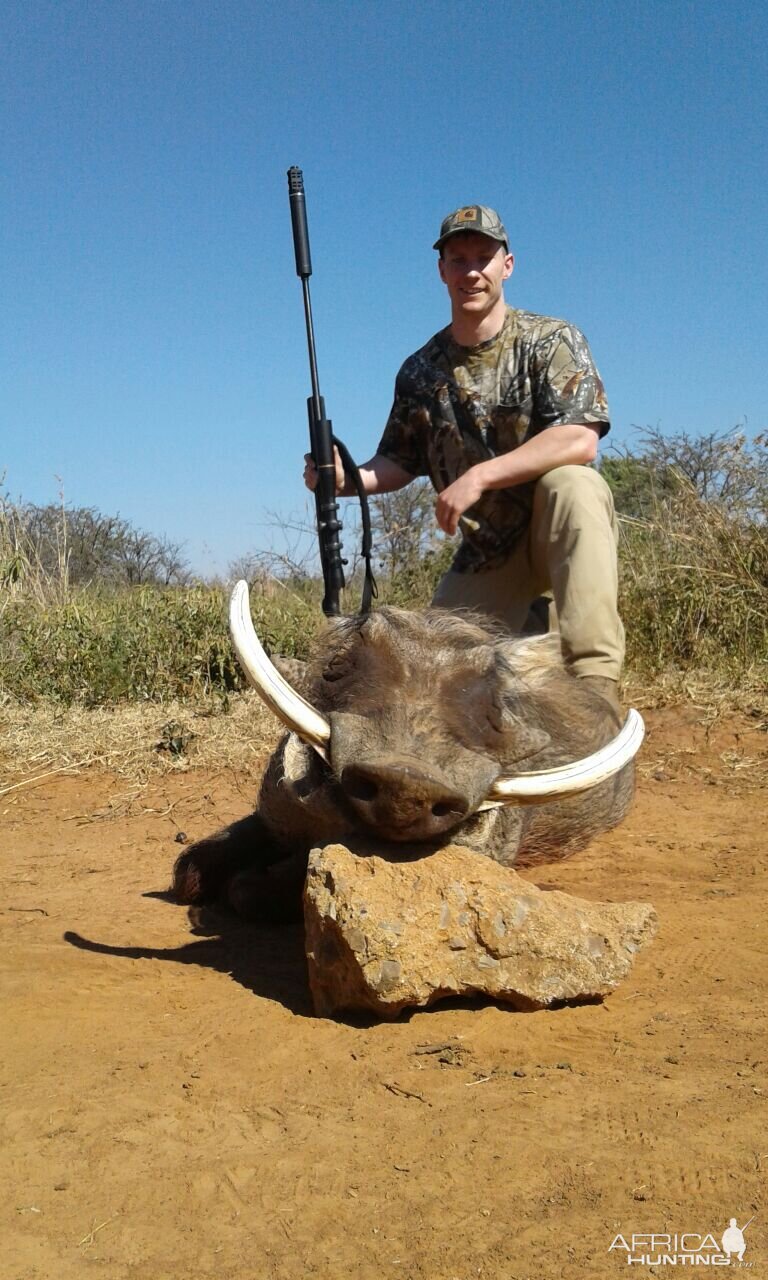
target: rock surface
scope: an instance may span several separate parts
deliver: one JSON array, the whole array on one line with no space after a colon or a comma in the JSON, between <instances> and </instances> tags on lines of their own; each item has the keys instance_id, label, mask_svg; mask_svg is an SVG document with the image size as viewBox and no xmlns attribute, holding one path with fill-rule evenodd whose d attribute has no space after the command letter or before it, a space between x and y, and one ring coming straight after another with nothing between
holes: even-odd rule
<instances>
[{"instance_id":1,"label":"rock surface","mask_svg":"<svg viewBox=\"0 0 768 1280\"><path fill-rule=\"evenodd\" d=\"M372 1010L385 1019L393 1019L405 1008L429 1005L443 998L481 993L520 1008L546 1007L557 1001L604 996L627 976L638 950L653 938L659 921L651 904L590 902L558 891L541 891L511 870L457 845L417 859L356 853L337 843L311 852L304 901L309 980L317 1014L356 1009Z\"/></svg>"}]
</instances>

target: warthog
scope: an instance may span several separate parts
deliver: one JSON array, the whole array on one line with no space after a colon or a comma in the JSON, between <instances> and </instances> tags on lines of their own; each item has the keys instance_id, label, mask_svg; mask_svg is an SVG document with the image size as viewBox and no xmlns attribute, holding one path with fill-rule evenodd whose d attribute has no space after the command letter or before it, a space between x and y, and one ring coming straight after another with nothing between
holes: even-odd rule
<instances>
[{"instance_id":1,"label":"warthog","mask_svg":"<svg viewBox=\"0 0 768 1280\"><path fill-rule=\"evenodd\" d=\"M298 907L309 849L327 841L398 842L407 857L454 841L508 866L567 856L625 817L633 795L633 756L642 737L642 720L632 711L621 734L618 717L608 702L564 669L558 637L513 638L479 616L436 609L412 612L389 608L332 623L302 674L300 694L271 665L252 630L246 584L238 584L232 598L231 625L234 643L246 672L273 710L290 726L267 765L254 813L189 848L176 862L173 889L181 903L204 903L222 896L244 914L278 918Z\"/></svg>"}]
</instances>

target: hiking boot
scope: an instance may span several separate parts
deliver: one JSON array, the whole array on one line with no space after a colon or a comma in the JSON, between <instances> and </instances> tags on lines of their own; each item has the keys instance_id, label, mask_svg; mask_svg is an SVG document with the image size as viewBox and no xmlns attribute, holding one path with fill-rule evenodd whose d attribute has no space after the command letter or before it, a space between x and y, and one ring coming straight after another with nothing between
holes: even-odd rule
<instances>
[{"instance_id":1,"label":"hiking boot","mask_svg":"<svg viewBox=\"0 0 768 1280\"><path fill-rule=\"evenodd\" d=\"M624 719L618 696L618 684L616 680L606 677L594 675L586 675L579 678L609 703L616 712L620 719Z\"/></svg>"}]
</instances>

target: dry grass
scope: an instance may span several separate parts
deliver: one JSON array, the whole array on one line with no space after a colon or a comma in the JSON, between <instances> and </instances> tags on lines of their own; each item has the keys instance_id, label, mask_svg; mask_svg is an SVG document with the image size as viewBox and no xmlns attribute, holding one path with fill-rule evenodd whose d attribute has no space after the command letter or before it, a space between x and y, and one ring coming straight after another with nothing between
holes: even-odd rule
<instances>
[{"instance_id":1,"label":"dry grass","mask_svg":"<svg viewBox=\"0 0 768 1280\"><path fill-rule=\"evenodd\" d=\"M194 705L179 702L164 704L132 703L113 708L58 707L50 702L26 707L9 701L0 706L0 798L50 777L54 773L75 774L94 767L135 783L142 783L154 775L198 769L213 771L223 768L258 774L265 757L278 740L281 728L254 692L233 696L225 713L219 700L209 699Z\"/></svg>"},{"instance_id":2,"label":"dry grass","mask_svg":"<svg viewBox=\"0 0 768 1280\"><path fill-rule=\"evenodd\" d=\"M698 671L671 668L649 679L636 671L626 671L622 684L623 702L642 711L667 706L690 705L700 712L705 720L714 722L726 714L738 712L768 724L768 688L764 664L756 663L740 676L739 682L735 683L729 671L705 669Z\"/></svg>"},{"instance_id":3,"label":"dry grass","mask_svg":"<svg viewBox=\"0 0 768 1280\"><path fill-rule=\"evenodd\" d=\"M139 786L164 773L198 770L213 772L225 770L256 776L280 735L281 727L252 690L230 696L226 711L217 697L196 702L130 703L108 708L61 707L47 701L25 706L8 700L0 706L0 798L49 778L53 773L76 774L94 767ZM669 673L651 682L630 674L624 682L623 701L643 711L683 704L696 708L702 723L711 725L732 712L739 712L768 729L768 695L762 673L756 668L753 679L746 679L736 691L726 679L714 673Z\"/></svg>"}]
</instances>

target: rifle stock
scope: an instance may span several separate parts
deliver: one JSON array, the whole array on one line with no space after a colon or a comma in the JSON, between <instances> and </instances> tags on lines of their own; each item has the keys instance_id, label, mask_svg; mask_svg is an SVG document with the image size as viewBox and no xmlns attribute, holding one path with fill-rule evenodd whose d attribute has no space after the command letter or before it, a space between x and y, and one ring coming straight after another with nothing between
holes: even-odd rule
<instances>
[{"instance_id":1,"label":"rifle stock","mask_svg":"<svg viewBox=\"0 0 768 1280\"><path fill-rule=\"evenodd\" d=\"M327 616L339 615L339 595L345 584L341 544L339 536L342 526L338 513L338 505L336 499L336 470L333 449L332 423L325 415L324 397L319 396L319 415L316 411L314 397L310 396L307 400L311 451L317 469L318 479L315 494L316 521L318 533L320 557L325 589L322 607Z\"/></svg>"}]
</instances>

